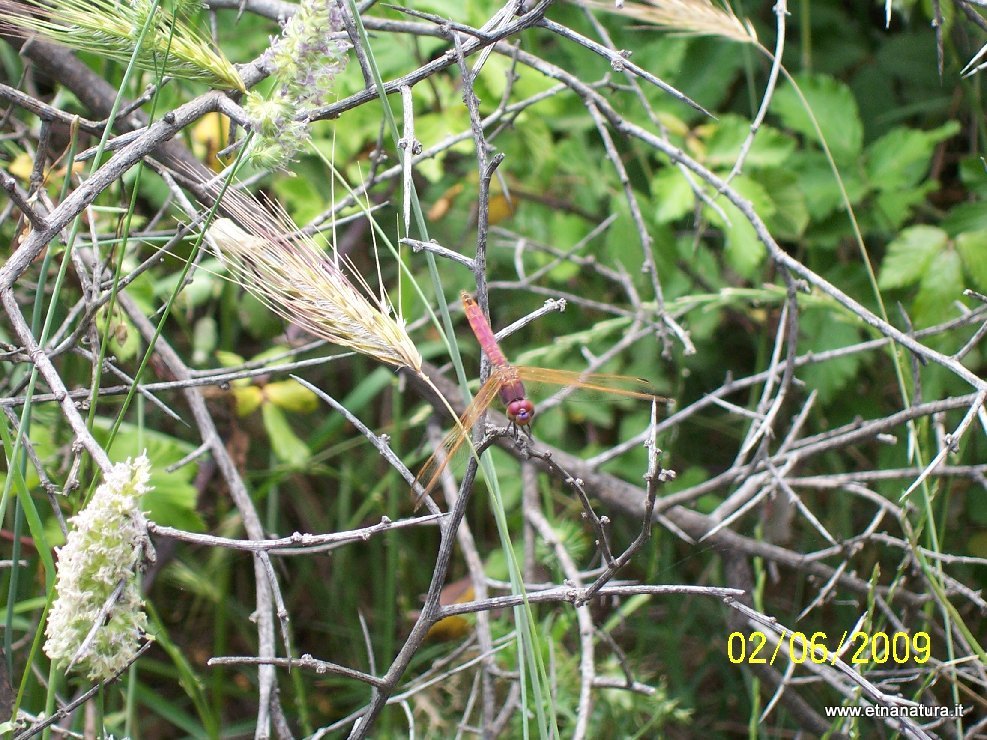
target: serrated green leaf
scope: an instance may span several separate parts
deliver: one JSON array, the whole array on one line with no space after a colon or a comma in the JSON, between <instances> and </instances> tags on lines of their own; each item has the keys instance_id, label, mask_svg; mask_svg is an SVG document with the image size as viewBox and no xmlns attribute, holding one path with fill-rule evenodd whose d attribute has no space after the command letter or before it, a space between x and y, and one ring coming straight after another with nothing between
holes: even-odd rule
<instances>
[{"instance_id":1,"label":"serrated green leaf","mask_svg":"<svg viewBox=\"0 0 987 740\"><path fill-rule=\"evenodd\" d=\"M938 185L931 181L926 181L912 188L878 192L875 201L875 207L868 215L877 226L885 231L893 232L898 230L911 216L915 207L926 199L928 193L936 189Z\"/></svg>"},{"instance_id":2,"label":"serrated green leaf","mask_svg":"<svg viewBox=\"0 0 987 740\"><path fill-rule=\"evenodd\" d=\"M757 269L763 261L766 253L766 247L757 237L756 233L751 225L738 211L732 209L731 224L723 228L726 239L725 257L729 265L741 275L748 278L752 277Z\"/></svg>"},{"instance_id":3,"label":"serrated green leaf","mask_svg":"<svg viewBox=\"0 0 987 740\"><path fill-rule=\"evenodd\" d=\"M310 459L311 453L304 441L297 436L290 426L283 412L276 406L268 403L262 405L262 416L265 429L268 435L272 450L279 460L289 465L297 467L303 465Z\"/></svg>"},{"instance_id":4,"label":"serrated green leaf","mask_svg":"<svg viewBox=\"0 0 987 740\"><path fill-rule=\"evenodd\" d=\"M730 222L723 224L723 219L714 211L708 207L704 210L711 222L720 226L726 239L725 256L728 263L744 277L752 277L766 255L766 247L760 240L747 218L734 206L722 199L719 203ZM763 219L768 219L775 213L775 205L762 185L747 177L742 176L734 180L733 186L738 193L750 201L758 215Z\"/></svg>"},{"instance_id":5,"label":"serrated green leaf","mask_svg":"<svg viewBox=\"0 0 987 740\"><path fill-rule=\"evenodd\" d=\"M197 531L204 531L204 524L196 510L198 491L191 482L197 470L196 466L187 464L170 471L169 467L182 460L192 451L193 446L166 434L124 423L120 427L107 453L114 462L136 457L146 451L151 464L150 489L142 501L142 507L151 513L151 518L161 524ZM105 419L97 419L94 426L94 435L103 444L112 422Z\"/></svg>"},{"instance_id":6,"label":"serrated green leaf","mask_svg":"<svg viewBox=\"0 0 987 740\"><path fill-rule=\"evenodd\" d=\"M201 532L206 530L205 522L196 510L198 493L194 486L185 483L165 482L159 476L152 479L151 485L156 486L143 498L142 507L151 519L157 523L182 529L188 531Z\"/></svg>"},{"instance_id":7,"label":"serrated green leaf","mask_svg":"<svg viewBox=\"0 0 987 740\"><path fill-rule=\"evenodd\" d=\"M906 229L893 241L888 246L888 250L882 263L878 282L881 289L887 289L903 287L918 281L925 275L932 259L943 252L948 240L947 234L943 230L931 226L921 225Z\"/></svg>"},{"instance_id":8,"label":"serrated green leaf","mask_svg":"<svg viewBox=\"0 0 987 740\"><path fill-rule=\"evenodd\" d=\"M814 141L820 140L812 118L814 118L836 162L848 164L855 163L861 151L863 138L863 129L857 104L849 87L833 78L822 75L799 75L794 79L805 99L805 104L790 84L779 88L772 102L771 111L779 116L785 126Z\"/></svg>"},{"instance_id":9,"label":"serrated green leaf","mask_svg":"<svg viewBox=\"0 0 987 740\"><path fill-rule=\"evenodd\" d=\"M798 179L798 185L805 195L806 206L812 221L820 221L832 215L835 211L844 209L843 196L838 182L829 163L821 152L810 151L801 153L792 159L791 167ZM867 193L867 185L855 169L849 168L840 173L851 204L857 204Z\"/></svg>"},{"instance_id":10,"label":"serrated green leaf","mask_svg":"<svg viewBox=\"0 0 987 740\"><path fill-rule=\"evenodd\" d=\"M972 192L981 198L987 197L987 164L982 156L969 156L960 161L958 170L960 179L964 186Z\"/></svg>"},{"instance_id":11,"label":"serrated green leaf","mask_svg":"<svg viewBox=\"0 0 987 740\"><path fill-rule=\"evenodd\" d=\"M780 169L772 169L756 173L756 179L767 191L774 204L774 213L765 219L768 228L777 239L796 240L801 237L809 223L809 214L804 193L799 186L799 179L792 171Z\"/></svg>"},{"instance_id":12,"label":"serrated green leaf","mask_svg":"<svg viewBox=\"0 0 987 740\"><path fill-rule=\"evenodd\" d=\"M861 329L842 315L830 308L804 309L800 317L800 349L820 353L852 345L860 341ZM858 352L824 362L814 363L797 372L799 377L808 387L818 392L820 404L824 405L846 391L847 385L856 375L863 358Z\"/></svg>"},{"instance_id":13,"label":"serrated green leaf","mask_svg":"<svg viewBox=\"0 0 987 740\"><path fill-rule=\"evenodd\" d=\"M961 297L963 288L962 264L958 253L952 249L945 249L936 258L922 277L919 290L914 303L913 312L913 319L916 326L921 327L930 326L955 314L954 302Z\"/></svg>"},{"instance_id":14,"label":"serrated green leaf","mask_svg":"<svg viewBox=\"0 0 987 740\"><path fill-rule=\"evenodd\" d=\"M675 167L665 167L660 170L652 180L652 194L655 205L654 220L658 223L669 223L677 220L692 212L696 201L694 191L684 176Z\"/></svg>"},{"instance_id":15,"label":"serrated green leaf","mask_svg":"<svg viewBox=\"0 0 987 740\"><path fill-rule=\"evenodd\" d=\"M965 232L958 235L955 240L955 246L965 271L973 281L975 287L981 291L987 291L987 229L973 232Z\"/></svg>"},{"instance_id":16,"label":"serrated green leaf","mask_svg":"<svg viewBox=\"0 0 987 740\"><path fill-rule=\"evenodd\" d=\"M951 209L939 224L950 236L955 237L964 232L987 230L987 210L982 202L970 202L960 204Z\"/></svg>"},{"instance_id":17,"label":"serrated green leaf","mask_svg":"<svg viewBox=\"0 0 987 740\"><path fill-rule=\"evenodd\" d=\"M931 158L937 144L955 134L959 129L959 123L950 122L931 131L923 131L901 127L893 129L868 146L866 153L866 170L873 185L878 189L889 192L912 187L919 183L929 169Z\"/></svg>"},{"instance_id":18,"label":"serrated green leaf","mask_svg":"<svg viewBox=\"0 0 987 740\"><path fill-rule=\"evenodd\" d=\"M710 167L732 167L740 153L741 146L750 133L750 121L735 115L727 115L720 119L712 128L713 132L707 143L704 163ZM795 149L796 145L792 138L769 126L761 126L745 159L745 171L765 167L777 167L784 163Z\"/></svg>"}]
</instances>

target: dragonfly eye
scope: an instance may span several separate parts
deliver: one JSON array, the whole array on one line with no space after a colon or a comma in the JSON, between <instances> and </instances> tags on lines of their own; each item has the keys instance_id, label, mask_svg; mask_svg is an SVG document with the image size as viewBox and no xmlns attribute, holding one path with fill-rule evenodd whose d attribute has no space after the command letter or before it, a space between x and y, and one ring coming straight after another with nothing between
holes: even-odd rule
<instances>
[{"instance_id":1,"label":"dragonfly eye","mask_svg":"<svg viewBox=\"0 0 987 740\"><path fill-rule=\"evenodd\" d=\"M509 403L506 410L508 418L514 423L520 426L524 426L530 423L534 416L535 410L533 403L527 399L520 399Z\"/></svg>"}]
</instances>

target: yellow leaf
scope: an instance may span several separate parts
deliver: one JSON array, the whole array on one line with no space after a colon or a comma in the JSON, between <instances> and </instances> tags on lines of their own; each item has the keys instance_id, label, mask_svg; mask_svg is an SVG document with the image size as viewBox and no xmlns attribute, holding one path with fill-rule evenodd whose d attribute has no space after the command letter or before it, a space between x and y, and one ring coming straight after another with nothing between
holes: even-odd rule
<instances>
[{"instance_id":1,"label":"yellow leaf","mask_svg":"<svg viewBox=\"0 0 987 740\"><path fill-rule=\"evenodd\" d=\"M453 615L437 621L429 630L427 634L428 638L446 641L460 638L468 632L471 627L471 621L468 616L460 615ZM444 587L440 593L439 603L444 607L455 603L465 603L473 600L475 595L471 580L467 578L462 578Z\"/></svg>"},{"instance_id":2,"label":"yellow leaf","mask_svg":"<svg viewBox=\"0 0 987 740\"><path fill-rule=\"evenodd\" d=\"M27 183L33 170L33 160L31 156L25 152L21 152L15 156L8 168L8 172L18 180Z\"/></svg>"},{"instance_id":3,"label":"yellow leaf","mask_svg":"<svg viewBox=\"0 0 987 740\"><path fill-rule=\"evenodd\" d=\"M264 386L263 392L266 399L276 406L285 410L302 413L310 413L318 408L318 399L312 391L293 380L274 381Z\"/></svg>"},{"instance_id":4,"label":"yellow leaf","mask_svg":"<svg viewBox=\"0 0 987 740\"><path fill-rule=\"evenodd\" d=\"M219 172L225 167L218 157L218 153L226 147L229 139L230 123L228 118L217 112L211 112L202 117L191 130L191 137L195 154L201 159L214 171Z\"/></svg>"},{"instance_id":5,"label":"yellow leaf","mask_svg":"<svg viewBox=\"0 0 987 740\"><path fill-rule=\"evenodd\" d=\"M455 199L463 191L464 187L462 183L458 182L446 190L428 211L427 216L430 221L437 221L443 218L451 208Z\"/></svg>"},{"instance_id":6,"label":"yellow leaf","mask_svg":"<svg viewBox=\"0 0 987 740\"><path fill-rule=\"evenodd\" d=\"M504 195L498 194L490 198L488 215L490 224L495 225L513 216L515 209L516 201L510 200Z\"/></svg>"},{"instance_id":7,"label":"yellow leaf","mask_svg":"<svg viewBox=\"0 0 987 740\"><path fill-rule=\"evenodd\" d=\"M237 414L242 417L250 414L260 406L264 398L262 389L252 385L244 387L237 387L232 390L236 403Z\"/></svg>"}]
</instances>

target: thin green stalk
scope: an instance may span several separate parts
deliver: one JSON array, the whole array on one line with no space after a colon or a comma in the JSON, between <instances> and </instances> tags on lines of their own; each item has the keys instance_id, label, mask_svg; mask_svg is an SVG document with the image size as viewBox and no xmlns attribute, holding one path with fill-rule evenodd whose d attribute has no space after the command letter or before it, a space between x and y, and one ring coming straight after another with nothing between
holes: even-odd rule
<instances>
[{"instance_id":1,"label":"thin green stalk","mask_svg":"<svg viewBox=\"0 0 987 740\"><path fill-rule=\"evenodd\" d=\"M94 365L93 379L90 396L87 424L91 430L95 421L102 368L107 354L111 335L111 323L116 303L122 271L123 262L126 252L133 216L136 209L141 180L144 170L143 160L137 163L130 201L125 215L118 250L110 296L105 308L105 319L99 351L98 360ZM143 364L135 376L133 384L124 403L121 407L108 436L106 446L109 449L122 422L141 378ZM148 119L154 121L158 99L156 95L152 100ZM154 0L148 23L152 21L161 0ZM115 102L122 100L122 92L129 79L125 76L120 88L120 94ZM167 64L171 38L164 58L161 63L163 68ZM144 41L142 36L137 44L138 50ZM162 81L159 76L158 83Z\"/></svg>"},{"instance_id":2,"label":"thin green stalk","mask_svg":"<svg viewBox=\"0 0 987 740\"><path fill-rule=\"evenodd\" d=\"M544 712L548 686L547 677L538 647L540 643L530 607L525 599L524 607L516 607L514 611L521 644L518 654L522 664L522 675L528 675L534 692L540 736L544 737L548 724ZM494 468L486 454L481 461L481 467L494 494L491 499L499 536L507 556L513 592L524 597L525 592L521 572L515 558ZM400 136L367 35L354 0L348 0L348 5L367 57L384 113L385 121L401 161L411 155L410 149L397 146ZM446 337L455 337L434 254L426 251L426 261L440 311ZM466 401L470 400L465 373L457 344L447 340L453 364ZM420 237L424 242L429 239L417 192L413 187L410 199ZM553 705L551 719L551 734L558 737L558 729ZM520 657L526 653L535 668L532 672ZM525 682L522 678L521 684L523 693ZM525 719L525 737L527 737L527 725Z\"/></svg>"},{"instance_id":3,"label":"thin green stalk","mask_svg":"<svg viewBox=\"0 0 987 740\"><path fill-rule=\"evenodd\" d=\"M434 254L426 250L425 257L436 300L442 320L442 328L440 332L450 352L450 356L465 399L469 400L468 382L462 362L462 358L455 343L448 341L455 333L447 302L444 293ZM384 87L384 83L375 60L366 30L354 0L347 0L348 6L358 32L362 46L366 52L369 65L382 106L388 130L399 159L403 163L405 157L412 156L409 148L403 148L398 145L400 134ZM416 190L412 183L410 196L411 204L419 237L423 241L429 240L427 227Z\"/></svg>"},{"instance_id":4,"label":"thin green stalk","mask_svg":"<svg viewBox=\"0 0 987 740\"><path fill-rule=\"evenodd\" d=\"M138 725L139 718L137 712L137 702L138 668L136 660L130 667L127 672L125 699L125 714L124 733L125 737L131 738L135 737L135 729Z\"/></svg>"},{"instance_id":5,"label":"thin green stalk","mask_svg":"<svg viewBox=\"0 0 987 740\"><path fill-rule=\"evenodd\" d=\"M81 215L73 219L52 292L52 297L38 339L38 345L43 348L47 342L56 313L59 295L66 276L72 248L81 223ZM99 165L123 99L123 91L134 69L132 62L125 71L123 81L114 102L96 152L90 172L95 172ZM53 586L55 569L39 517L38 524L32 528L38 549L46 568L46 587L48 598L45 613L40 624L44 625L44 618L54 596ZM31 401L39 372L35 366L32 370L25 395L27 399L21 417L21 429L26 430L32 407ZM51 663L46 698L46 712L54 711L58 671ZM18 498L25 510L25 514L37 516L37 512L33 510L33 501L25 487L24 495ZM32 664L38 654L44 630L39 628L31 649L29 660ZM153 12L148 15L147 22L135 42L134 59L153 19ZM18 706L22 697L30 671L25 671L18 695ZM20 435L14 440L12 461L17 459ZM15 476L9 474L3 497L4 504L7 500L8 486ZM13 463L10 469L12 473L18 468ZM70 179L66 176L66 187ZM49 736L50 732L46 730L45 735Z\"/></svg>"},{"instance_id":6,"label":"thin green stalk","mask_svg":"<svg viewBox=\"0 0 987 740\"><path fill-rule=\"evenodd\" d=\"M12 544L9 573L7 605L5 625L4 645L8 666L8 675L14 675L12 655L13 655L14 607L18 602L17 592L19 580L21 551L21 538L23 523L23 509L16 500L14 506L14 524L12 534ZM22 456L19 473L22 477L26 475L26 456Z\"/></svg>"},{"instance_id":7,"label":"thin green stalk","mask_svg":"<svg viewBox=\"0 0 987 740\"><path fill-rule=\"evenodd\" d=\"M45 606L38 623L43 625L54 596L53 586L55 575L55 566L51 549L47 541L43 524L39 514L34 506L30 491L17 465L9 466L5 491L14 486L20 506L29 525L29 530L34 538L38 553L45 570L45 585L47 597ZM12 440L6 423L0 423L0 435L8 460L14 460L11 453L16 447L16 440ZM23 672L12 716L16 717L29 681L33 676L32 671L27 670ZM33 665L39 652L44 634L44 630L37 629L25 665ZM16 604L10 603L7 610L12 610ZM49 695L47 700L53 702L55 697Z\"/></svg>"},{"instance_id":8,"label":"thin green stalk","mask_svg":"<svg viewBox=\"0 0 987 740\"><path fill-rule=\"evenodd\" d=\"M52 661L49 668L47 687L47 694L45 704L45 715L50 716L56 711L56 696L59 689L59 684L61 677L61 673ZM42 735L42 740L50 740L51 736L51 726L44 728ZM35 639L35 643L34 648L40 645L40 641L43 631L39 629Z\"/></svg>"}]
</instances>

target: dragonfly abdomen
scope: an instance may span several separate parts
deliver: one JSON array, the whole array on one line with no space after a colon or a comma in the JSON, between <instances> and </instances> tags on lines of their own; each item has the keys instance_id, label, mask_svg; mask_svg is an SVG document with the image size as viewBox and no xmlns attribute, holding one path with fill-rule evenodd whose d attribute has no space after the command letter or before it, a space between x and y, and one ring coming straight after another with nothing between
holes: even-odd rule
<instances>
[{"instance_id":1,"label":"dragonfly abdomen","mask_svg":"<svg viewBox=\"0 0 987 740\"><path fill-rule=\"evenodd\" d=\"M461 294L465 315L482 350L492 364L498 367L509 367L509 363L497 342L492 329L475 299L468 293L464 291Z\"/></svg>"}]
</instances>

